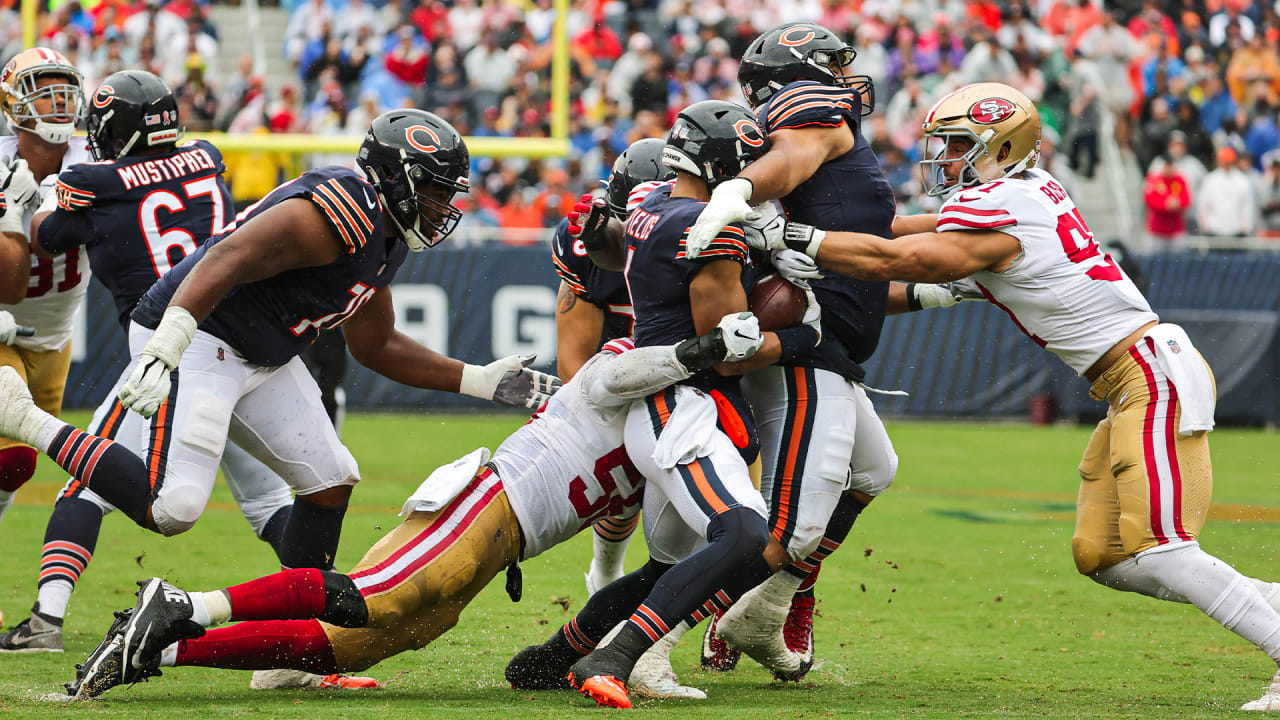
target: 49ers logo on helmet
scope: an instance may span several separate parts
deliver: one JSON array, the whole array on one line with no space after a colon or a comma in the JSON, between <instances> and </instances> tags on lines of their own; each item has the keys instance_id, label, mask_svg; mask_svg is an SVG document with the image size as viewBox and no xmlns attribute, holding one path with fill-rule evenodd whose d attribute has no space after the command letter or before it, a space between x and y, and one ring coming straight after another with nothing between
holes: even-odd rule
<instances>
[{"instance_id":1,"label":"49ers logo on helmet","mask_svg":"<svg viewBox=\"0 0 1280 720\"><path fill-rule=\"evenodd\" d=\"M406 138L407 142L416 149L423 152L432 153L439 149L441 142L440 138L430 127L423 125L414 125L405 130ZM420 133L425 136L425 139L421 137L415 137Z\"/></svg>"},{"instance_id":2,"label":"49ers logo on helmet","mask_svg":"<svg viewBox=\"0 0 1280 720\"><path fill-rule=\"evenodd\" d=\"M968 110L969 117L975 122L981 124L996 124L1010 118L1016 110L1016 105L1006 99L997 97L992 97L975 102Z\"/></svg>"},{"instance_id":3,"label":"49ers logo on helmet","mask_svg":"<svg viewBox=\"0 0 1280 720\"><path fill-rule=\"evenodd\" d=\"M781 34L778 43L784 46L793 47L804 45L816 37L814 31L807 27L799 26L788 30Z\"/></svg>"},{"instance_id":4,"label":"49ers logo on helmet","mask_svg":"<svg viewBox=\"0 0 1280 720\"><path fill-rule=\"evenodd\" d=\"M761 147L764 143L764 136L758 124L748 119L742 119L734 123L735 133L743 142L752 147Z\"/></svg>"},{"instance_id":5,"label":"49ers logo on helmet","mask_svg":"<svg viewBox=\"0 0 1280 720\"><path fill-rule=\"evenodd\" d=\"M98 108L106 108L114 99L114 89L108 85L102 85L96 92L92 101L93 105Z\"/></svg>"}]
</instances>

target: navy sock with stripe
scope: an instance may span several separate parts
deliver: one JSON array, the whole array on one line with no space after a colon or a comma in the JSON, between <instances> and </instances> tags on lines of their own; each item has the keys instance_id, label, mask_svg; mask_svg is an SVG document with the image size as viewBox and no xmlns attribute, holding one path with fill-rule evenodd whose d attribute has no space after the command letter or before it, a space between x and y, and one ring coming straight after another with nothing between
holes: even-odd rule
<instances>
[{"instance_id":1,"label":"navy sock with stripe","mask_svg":"<svg viewBox=\"0 0 1280 720\"><path fill-rule=\"evenodd\" d=\"M64 616L67 603L80 577L90 563L98 538L103 516L102 510L92 502L75 497L59 498L48 522L44 539L38 584L37 608L42 614L59 618Z\"/></svg>"},{"instance_id":2,"label":"navy sock with stripe","mask_svg":"<svg viewBox=\"0 0 1280 720\"><path fill-rule=\"evenodd\" d=\"M140 526L147 527L147 514L150 504L151 486L147 464L131 451L109 439L84 432L70 425L66 425L57 432L45 453L76 479L119 509Z\"/></svg>"},{"instance_id":3,"label":"navy sock with stripe","mask_svg":"<svg viewBox=\"0 0 1280 720\"><path fill-rule=\"evenodd\" d=\"M331 570L341 534L341 528L347 505L336 507L321 506L307 501L303 496L296 496L277 553L281 564L287 568L317 568L323 570Z\"/></svg>"}]
</instances>

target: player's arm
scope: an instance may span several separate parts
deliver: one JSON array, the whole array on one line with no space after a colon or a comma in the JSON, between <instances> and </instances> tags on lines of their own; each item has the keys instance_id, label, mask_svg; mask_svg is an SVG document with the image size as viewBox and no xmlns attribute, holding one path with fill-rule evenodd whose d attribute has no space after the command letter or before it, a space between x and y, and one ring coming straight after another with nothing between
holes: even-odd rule
<instances>
[{"instance_id":1,"label":"player's arm","mask_svg":"<svg viewBox=\"0 0 1280 720\"><path fill-rule=\"evenodd\" d=\"M565 383L597 352L603 330L605 314L603 310L575 294L566 282L562 280L558 292L556 308L557 354L557 374Z\"/></svg>"},{"instance_id":2,"label":"player's arm","mask_svg":"<svg viewBox=\"0 0 1280 720\"><path fill-rule=\"evenodd\" d=\"M461 381L464 363L431 350L395 329L395 313L390 288L384 287L343 324L343 335L354 358L363 365L388 378L405 385L427 389L458 392Z\"/></svg>"},{"instance_id":3,"label":"player's arm","mask_svg":"<svg viewBox=\"0 0 1280 720\"><path fill-rule=\"evenodd\" d=\"M866 280L898 280L932 283L948 282L966 277L983 269L1004 270L1021 252L1020 243L1013 236L997 231L952 231L919 233L892 240L869 234L818 230L798 223L789 223L785 232L786 245L812 256L822 268Z\"/></svg>"},{"instance_id":4,"label":"player's arm","mask_svg":"<svg viewBox=\"0 0 1280 720\"><path fill-rule=\"evenodd\" d=\"M724 316L748 310L748 300L739 280L744 266L732 260L716 260L706 264L694 277L689 287L690 305L696 331L701 335L711 332ZM782 356L783 347L776 332L764 332L763 343L757 352L748 359L738 362L718 363L714 368L720 375L738 375L776 363Z\"/></svg>"},{"instance_id":5,"label":"player's arm","mask_svg":"<svg viewBox=\"0 0 1280 720\"><path fill-rule=\"evenodd\" d=\"M15 304L25 298L29 279L30 268L29 229L23 222L27 209L37 200L38 185L24 160L15 160L7 165L0 165L0 303Z\"/></svg>"},{"instance_id":6,"label":"player's arm","mask_svg":"<svg viewBox=\"0 0 1280 720\"><path fill-rule=\"evenodd\" d=\"M938 214L919 214L917 215L895 215L891 225L891 230L894 238L915 234L935 231L938 219Z\"/></svg>"},{"instance_id":7,"label":"player's arm","mask_svg":"<svg viewBox=\"0 0 1280 720\"><path fill-rule=\"evenodd\" d=\"M31 222L30 251L42 259L50 259L89 242L94 236L94 228L90 213L59 208L56 198L56 192L50 192L37 210Z\"/></svg>"},{"instance_id":8,"label":"player's arm","mask_svg":"<svg viewBox=\"0 0 1280 720\"><path fill-rule=\"evenodd\" d=\"M745 198L751 205L784 197L809 178L824 164L851 150L856 142L853 133L847 123L832 127L818 125L776 130L769 134L770 150L740 173L737 178L750 181L750 195Z\"/></svg>"},{"instance_id":9,"label":"player's arm","mask_svg":"<svg viewBox=\"0 0 1280 720\"><path fill-rule=\"evenodd\" d=\"M19 233L7 231L0 231L0 304L16 304L25 298L29 279L30 265L29 250L26 237Z\"/></svg>"}]
</instances>

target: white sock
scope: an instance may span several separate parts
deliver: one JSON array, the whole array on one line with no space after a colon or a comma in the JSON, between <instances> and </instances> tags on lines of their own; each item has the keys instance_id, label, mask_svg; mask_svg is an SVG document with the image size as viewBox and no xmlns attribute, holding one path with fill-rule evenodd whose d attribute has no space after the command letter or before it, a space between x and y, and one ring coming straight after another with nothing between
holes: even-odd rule
<instances>
[{"instance_id":1,"label":"white sock","mask_svg":"<svg viewBox=\"0 0 1280 720\"><path fill-rule=\"evenodd\" d=\"M654 648L661 648L668 656L686 632L694 626L686 619L680 622L655 644Z\"/></svg>"},{"instance_id":2,"label":"white sock","mask_svg":"<svg viewBox=\"0 0 1280 720\"><path fill-rule=\"evenodd\" d=\"M50 415L30 443L43 453L47 453L51 444L60 430L68 424Z\"/></svg>"},{"instance_id":3,"label":"white sock","mask_svg":"<svg viewBox=\"0 0 1280 720\"><path fill-rule=\"evenodd\" d=\"M67 606L74 589L73 585L65 580L53 580L38 587L37 604L40 614L61 618L65 616Z\"/></svg>"},{"instance_id":4,"label":"white sock","mask_svg":"<svg viewBox=\"0 0 1280 720\"><path fill-rule=\"evenodd\" d=\"M1167 601L1181 603L1190 603L1186 597L1167 588L1144 567L1140 567L1135 558L1130 557L1111 567L1088 574L1091 579L1107 587L1121 591L1132 592Z\"/></svg>"},{"instance_id":5,"label":"white sock","mask_svg":"<svg viewBox=\"0 0 1280 720\"><path fill-rule=\"evenodd\" d=\"M1204 552L1196 542L1186 542L1167 550L1158 548L1141 553L1134 559L1156 579L1173 592L1183 595L1193 604L1226 628L1255 644L1280 665L1280 613L1270 606L1252 581L1221 560Z\"/></svg>"},{"instance_id":6,"label":"white sock","mask_svg":"<svg viewBox=\"0 0 1280 720\"><path fill-rule=\"evenodd\" d=\"M16 491L6 491L0 490L0 520L2 520L6 512L13 503L13 499L16 494Z\"/></svg>"},{"instance_id":7,"label":"white sock","mask_svg":"<svg viewBox=\"0 0 1280 720\"><path fill-rule=\"evenodd\" d=\"M193 608L192 620L204 627L213 627L229 621L231 616L231 607L229 599L223 590L209 592L188 592Z\"/></svg>"},{"instance_id":8,"label":"white sock","mask_svg":"<svg viewBox=\"0 0 1280 720\"><path fill-rule=\"evenodd\" d=\"M760 591L762 596L768 598L776 604L790 606L792 599L804 580L788 572L782 571L776 573L761 584Z\"/></svg>"},{"instance_id":9,"label":"white sock","mask_svg":"<svg viewBox=\"0 0 1280 720\"><path fill-rule=\"evenodd\" d=\"M593 555L591 565L591 572L597 575L608 577L622 574L625 555L632 536L619 541L606 540L593 532Z\"/></svg>"},{"instance_id":10,"label":"white sock","mask_svg":"<svg viewBox=\"0 0 1280 720\"><path fill-rule=\"evenodd\" d=\"M177 652L180 644L176 642L162 649L159 666L162 667L172 667L176 666Z\"/></svg>"}]
</instances>

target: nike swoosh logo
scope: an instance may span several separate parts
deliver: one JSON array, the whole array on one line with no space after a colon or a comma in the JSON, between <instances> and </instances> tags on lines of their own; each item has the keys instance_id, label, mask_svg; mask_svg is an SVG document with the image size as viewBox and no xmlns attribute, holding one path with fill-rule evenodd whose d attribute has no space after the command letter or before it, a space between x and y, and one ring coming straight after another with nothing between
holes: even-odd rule
<instances>
[{"instance_id":1,"label":"nike swoosh logo","mask_svg":"<svg viewBox=\"0 0 1280 720\"><path fill-rule=\"evenodd\" d=\"M748 335L743 334L740 330L735 330L734 335L741 338L750 340L755 339L754 336Z\"/></svg>"},{"instance_id":2,"label":"nike swoosh logo","mask_svg":"<svg viewBox=\"0 0 1280 720\"><path fill-rule=\"evenodd\" d=\"M1123 404L1124 402L1127 398L1130 393L1126 392L1119 400L1120 401L1116 404Z\"/></svg>"},{"instance_id":3,"label":"nike swoosh logo","mask_svg":"<svg viewBox=\"0 0 1280 720\"><path fill-rule=\"evenodd\" d=\"M363 188L363 192L368 206L370 209L374 209L377 207L377 203L376 196L370 194L370 190L366 188Z\"/></svg>"}]
</instances>

